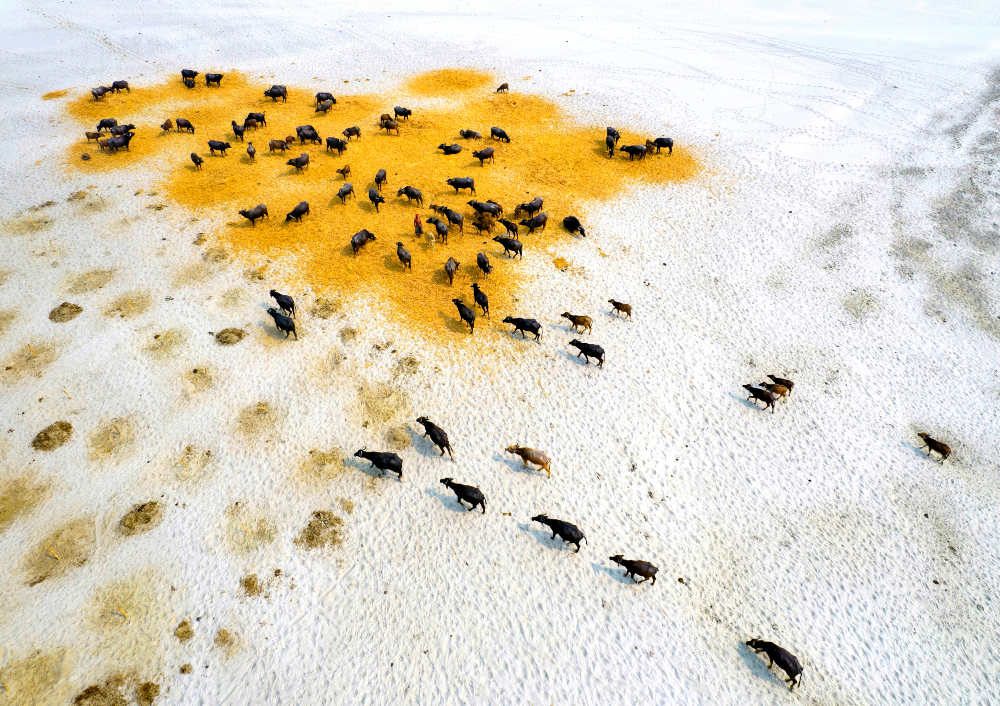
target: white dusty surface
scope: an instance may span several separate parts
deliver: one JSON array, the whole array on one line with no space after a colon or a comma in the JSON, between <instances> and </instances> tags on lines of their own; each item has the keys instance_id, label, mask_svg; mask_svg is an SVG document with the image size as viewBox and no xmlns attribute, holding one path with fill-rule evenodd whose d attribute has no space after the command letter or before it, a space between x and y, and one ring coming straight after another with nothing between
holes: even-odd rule
<instances>
[{"instance_id":1,"label":"white dusty surface","mask_svg":"<svg viewBox=\"0 0 1000 706\"><path fill-rule=\"evenodd\" d=\"M299 2L262 9L258 4L136 3L109 7L47 0L5 3L0 106L0 215L8 225L51 198L53 227L31 235L0 231L0 308L14 313L0 339L0 358L10 362L29 342L58 352L36 375L2 379L0 453L4 479L32 471L52 485L45 500L0 533L0 634L8 703L30 703L9 670L35 650L64 655L51 684L33 703L62 704L117 671L160 683L162 704L887 704L1000 704L999 500L1000 112L996 9L993 4L852 5L707 3L700 9L642 3L558 3L493 6ZM385 325L361 302L326 321L305 315L307 282L246 283L240 263L221 265L201 284L173 285L203 252L190 241L210 225L144 209L148 173L66 178L56 168L65 145L78 138L43 92L113 80L156 81L187 66L279 73L288 85L316 76L367 78L379 89L408 72L451 66L485 67L502 76L538 75L531 91L591 93L568 107L599 124L628 125L701 147L710 167L698 184L638 190L588 213L588 240L565 242L566 257L584 270L559 272L542 253L523 259L538 284L516 306L497 297L493 313L535 316L545 323L541 345L490 332L494 355L431 347ZM96 543L86 565L29 588L22 562L54 528L74 518L95 518ZM302 482L309 451L382 446L388 428L411 429L403 482L377 478L351 458L322 483ZM792 693L741 641L758 634L790 649L805 664L801 687ZM571 357L560 311L591 312L594 339L608 350L603 371ZM301 342L275 341L265 311L270 286L299 295ZM306 552L292 541L317 509L330 509L345 520L343 546ZM744 402L741 386L768 373L791 376L796 390L773 416ZM382 383L405 396L393 421L365 426L358 389ZM577 555L528 520L540 511L580 524L590 540ZM165 502L163 523L143 535L122 537L117 522L134 502ZM554 459L552 479L522 471L502 449L517 442L545 450ZM91 459L88 435L120 418L131 440L109 459ZM488 514L460 512L439 477L478 484L488 497ZM620 553L659 565L659 582L634 586L606 557ZM448 430L458 457L450 464L414 431L422 413ZM48 454L30 448L35 433L60 418L75 426L70 443ZM122 320L101 314L112 300L148 292L149 310ZM917 430L948 440L954 454L942 465L918 451ZM255 435L238 430L240 412L263 400L271 411ZM102 289L69 295L75 278L100 268L115 271ZM221 348L207 332L247 324L252 334L237 346ZM65 299L85 307L72 323L52 324L46 314ZM245 597L238 581L251 572L268 581L267 596ZM192 368L208 369L215 383L200 393L183 381ZM181 342L166 355L146 350L167 329ZM607 313L609 297L632 303L633 322ZM92 183L104 207L65 200ZM212 460L188 469L179 462L189 445ZM187 617L196 635L182 645L172 631ZM229 651L212 645L219 627L237 636ZM420 361L412 375L395 367L404 355Z\"/></svg>"}]
</instances>

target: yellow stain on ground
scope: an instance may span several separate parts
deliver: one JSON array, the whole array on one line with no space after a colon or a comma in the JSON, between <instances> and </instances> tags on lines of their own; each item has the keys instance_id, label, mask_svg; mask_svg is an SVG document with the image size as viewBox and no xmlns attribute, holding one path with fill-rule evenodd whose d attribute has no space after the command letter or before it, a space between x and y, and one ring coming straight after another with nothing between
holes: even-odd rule
<instances>
[{"instance_id":1,"label":"yellow stain on ground","mask_svg":"<svg viewBox=\"0 0 1000 706\"><path fill-rule=\"evenodd\" d=\"M412 77L405 82L403 88L405 93L417 96L451 97L460 92L472 92L487 93L496 88L498 84L491 74L479 71L466 69L441 69L423 73Z\"/></svg>"},{"instance_id":2,"label":"yellow stain on ground","mask_svg":"<svg viewBox=\"0 0 1000 706\"><path fill-rule=\"evenodd\" d=\"M220 242L249 263L277 257L294 258L301 283L318 292L336 291L340 296L365 295L390 318L427 337L453 340L468 328L458 319L452 297L472 303L470 284L477 281L494 303L515 295L525 279L520 261L508 261L492 235L505 235L501 224L493 234L476 235L469 199L498 201L511 221L516 205L540 195L549 218L546 231L519 230L526 261L542 256L543 247L557 243L601 242L601 233L589 228L587 241L562 229L562 218L574 214L587 226L587 207L625 194L636 185L689 181L703 170L692 150L682 147L634 162L618 153L613 160L607 156L604 126L578 124L553 101L533 94L494 93L498 78L479 71L448 68L411 77L389 94L337 95L336 80L310 89L288 86L289 102L273 101L262 94L270 86L230 72L219 87L186 89L179 80L110 95L98 102L87 93L66 104L80 126L81 140L66 157L71 170L104 171L140 166L163 176L156 188L175 203L201 215L224 213L232 219L214 234ZM342 130L357 125L362 132L342 156L319 145L296 143L287 154L269 152L268 141L295 135L299 125L313 125L320 136L343 138ZM130 153L104 154L82 136L107 117L138 125ZM447 206L465 215L464 235L452 227L448 243L429 241L431 204ZM249 112L265 112L267 127L246 130L245 139L258 150L252 163L229 122L241 124ZM379 116L397 105L410 107L414 115L400 122L399 135L379 129ZM379 214L367 198L378 169L388 172ZM336 194L345 179L335 171L349 164L356 197L341 203ZM351 236L365 228L378 238L355 257L349 244ZM159 124L181 117L194 123L196 134L161 131ZM237 212L264 203L271 216L253 226ZM315 112L315 91L332 91L338 102L328 113ZM474 177L477 194L456 191L445 182L450 177ZM285 222L285 214L301 201L308 201L311 213L300 222ZM396 191L407 184L422 191L423 207L410 203ZM210 155L207 140L228 141L233 146L226 157ZM450 256L461 263L453 286L449 286L443 266ZM479 252L487 254L495 270L485 278L475 264ZM412 254L412 271L404 270L397 257L397 241ZM481 166L472 151L493 146L495 161ZM622 128L622 145L644 143L647 137ZM300 172L285 162L306 152L310 165ZM506 130L510 144L489 139L492 125ZM464 148L461 154L446 156L437 146L456 142ZM418 212L424 224L424 238L414 236L413 219ZM482 133L482 140L462 140L459 129ZM205 160L199 171L189 159L193 151ZM79 160L85 150L93 159Z\"/></svg>"},{"instance_id":3,"label":"yellow stain on ground","mask_svg":"<svg viewBox=\"0 0 1000 706\"><path fill-rule=\"evenodd\" d=\"M43 94L42 99L45 100L51 100L60 98L65 96L69 94L69 89L59 90L53 91Z\"/></svg>"}]
</instances>

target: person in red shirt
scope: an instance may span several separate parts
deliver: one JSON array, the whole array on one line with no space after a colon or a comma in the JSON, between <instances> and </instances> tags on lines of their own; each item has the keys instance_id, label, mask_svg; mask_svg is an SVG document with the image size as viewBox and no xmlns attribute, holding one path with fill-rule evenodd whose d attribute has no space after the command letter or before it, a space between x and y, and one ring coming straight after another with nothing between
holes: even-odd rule
<instances>
[{"instance_id":1,"label":"person in red shirt","mask_svg":"<svg viewBox=\"0 0 1000 706\"><path fill-rule=\"evenodd\" d=\"M422 225L418 212L414 218L414 223L415 235L418 237L422 236Z\"/></svg>"}]
</instances>

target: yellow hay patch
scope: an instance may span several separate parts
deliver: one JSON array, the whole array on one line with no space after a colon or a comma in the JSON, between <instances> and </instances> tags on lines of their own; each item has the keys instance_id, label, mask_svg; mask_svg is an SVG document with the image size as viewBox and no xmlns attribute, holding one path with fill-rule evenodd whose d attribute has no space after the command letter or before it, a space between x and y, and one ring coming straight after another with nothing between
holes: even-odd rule
<instances>
[{"instance_id":1,"label":"yellow hay patch","mask_svg":"<svg viewBox=\"0 0 1000 706\"><path fill-rule=\"evenodd\" d=\"M189 91L179 80L112 95L96 103L88 94L67 102L69 112L79 123L82 138L66 157L71 169L104 171L135 166L156 167L164 178L155 188L196 215L226 214L231 219L214 234L219 245L249 264L284 255L294 259L301 284L337 298L365 295L383 314L427 338L449 338L468 329L458 320L452 297L471 303L470 284L477 281L492 298L515 296L524 279L524 266L506 259L492 235L505 235L501 224L493 234L476 235L469 199L499 201L512 221L515 206L541 195L549 219L546 231L519 230L527 262L541 255L546 245L580 238L565 232L560 222L567 215L577 215L587 227L587 206L616 198L637 185L687 181L703 170L693 151L683 147L638 161L606 155L604 126L576 124L556 103L544 97L515 93L495 94L496 77L474 70L446 69L411 77L392 93L337 96L338 103L326 114L315 112L314 91L289 85L289 102L273 102L262 95L267 86L230 71L218 89L198 85ZM321 145L295 144L287 154L268 153L268 141L295 134L295 126L312 124L323 139L356 125L362 133L341 157ZM102 154L82 136L106 116L139 125L130 153ZM434 226L426 222L432 203L452 208L465 216L465 234L452 227L448 244L428 240ZM245 132L258 151L253 163L233 134L230 120L241 124L248 112L265 112L268 126ZM400 121L400 135L378 131L378 117L398 104L412 108L413 117ZM389 180L382 193L386 200L377 214L366 196L378 169L385 169ZM356 197L342 204L335 194L345 179L335 171L349 164ZM266 203L271 216L254 227L236 212ZM163 132L157 127L166 119L190 119L197 133ZM378 238L354 257L348 241L364 227ZM445 179L473 176L477 194L455 193ZM308 201L311 213L300 223L285 222L284 215L301 201ZM208 139L229 141L233 147L226 158L209 155ZM395 193L406 184L423 191L422 208ZM495 150L495 162L481 167L471 152L491 145ZM404 271L396 256L397 240L412 254L412 271ZM484 251L495 268L488 280L476 267L476 255ZM450 256L461 263L453 286L449 286L443 267ZM513 139L509 144L490 140L490 126L502 127ZM302 173L285 163L305 152L311 163ZM622 144L643 144L648 137L622 129ZM436 147L456 142L465 148L459 155L446 156ZM464 128L480 132L483 140L464 140L457 133ZM414 237L414 214L420 213L425 236ZM188 156L193 150L206 160L199 171ZM588 242L601 240L601 233L588 228ZM78 156L90 150L94 159L83 163Z\"/></svg>"},{"instance_id":2,"label":"yellow hay patch","mask_svg":"<svg viewBox=\"0 0 1000 706\"><path fill-rule=\"evenodd\" d=\"M474 70L464 69L441 69L423 73L413 77L405 82L403 90L407 93L422 96L437 96L448 97L457 92L477 91L483 93L494 90L500 82L495 80L490 74Z\"/></svg>"}]
</instances>

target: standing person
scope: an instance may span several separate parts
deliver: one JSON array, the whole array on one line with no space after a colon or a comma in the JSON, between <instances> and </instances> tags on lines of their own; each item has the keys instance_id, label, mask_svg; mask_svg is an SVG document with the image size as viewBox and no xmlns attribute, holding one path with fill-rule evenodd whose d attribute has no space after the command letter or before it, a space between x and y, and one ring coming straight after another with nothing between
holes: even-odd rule
<instances>
[{"instance_id":1,"label":"standing person","mask_svg":"<svg viewBox=\"0 0 1000 706\"><path fill-rule=\"evenodd\" d=\"M423 233L422 225L418 212L414 218L414 228L416 237L421 237Z\"/></svg>"}]
</instances>

